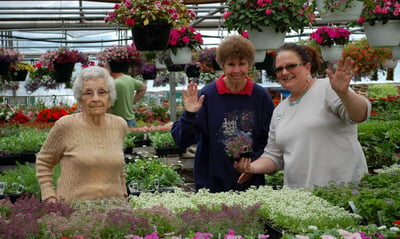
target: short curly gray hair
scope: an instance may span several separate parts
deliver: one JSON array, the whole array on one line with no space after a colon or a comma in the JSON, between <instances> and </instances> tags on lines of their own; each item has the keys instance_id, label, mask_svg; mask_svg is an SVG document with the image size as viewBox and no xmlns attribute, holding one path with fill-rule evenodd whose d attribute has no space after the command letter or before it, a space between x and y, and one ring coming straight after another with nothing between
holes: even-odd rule
<instances>
[{"instance_id":1,"label":"short curly gray hair","mask_svg":"<svg viewBox=\"0 0 400 239\"><path fill-rule=\"evenodd\" d=\"M89 80L89 79L100 78L104 79L106 83L109 92L111 103L112 104L114 103L117 97L116 92L114 81L113 77L110 75L109 71L102 67L98 66L89 66L91 67L84 68L76 78L73 84L73 90L75 99L79 102L82 96L83 92L83 82Z\"/></svg>"}]
</instances>

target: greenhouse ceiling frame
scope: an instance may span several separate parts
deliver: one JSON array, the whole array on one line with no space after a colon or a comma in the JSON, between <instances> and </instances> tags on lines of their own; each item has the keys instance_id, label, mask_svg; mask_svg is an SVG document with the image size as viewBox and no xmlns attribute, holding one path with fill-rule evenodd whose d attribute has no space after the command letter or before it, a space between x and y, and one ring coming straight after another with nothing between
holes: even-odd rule
<instances>
[{"instance_id":1,"label":"greenhouse ceiling frame","mask_svg":"<svg viewBox=\"0 0 400 239\"><path fill-rule=\"evenodd\" d=\"M69 45L74 44L74 47L91 48L101 48L118 44L124 44L131 39L129 29L125 26L114 24L107 24L103 21L109 11L111 12L115 3L120 1L83 1L0 1L0 47L17 48L24 52L24 47L19 46L18 42L25 41L55 43ZM197 29L205 29L214 30L223 27L222 15L224 8L223 2L212 0L202 0L200 1L188 0L184 3L196 12L197 16L195 20L191 25ZM95 33L107 31L113 32L119 36L115 39L107 39L85 40L69 39L68 35L75 31L82 31ZM40 33L53 31L60 33L56 38L43 37ZM33 2L51 2L54 6L32 6ZM70 3L75 2L75 6L70 7L66 6L59 7L54 5L58 2ZM4 2L10 3L14 2L16 6L7 6ZM15 32L21 32L26 33L26 36L17 35ZM52 48L45 45L37 46L37 48ZM37 36L29 36L29 33L39 33ZM95 6L90 6L92 2L100 3ZM102 6L100 2L108 4ZM207 37L218 37L217 35Z\"/></svg>"}]
</instances>

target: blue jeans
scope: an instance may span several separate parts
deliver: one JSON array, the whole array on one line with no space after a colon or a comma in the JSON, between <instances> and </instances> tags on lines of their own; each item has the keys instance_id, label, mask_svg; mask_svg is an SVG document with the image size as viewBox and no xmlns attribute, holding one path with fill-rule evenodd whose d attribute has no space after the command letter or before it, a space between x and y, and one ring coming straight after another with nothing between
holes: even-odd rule
<instances>
[{"instance_id":1,"label":"blue jeans","mask_svg":"<svg viewBox=\"0 0 400 239\"><path fill-rule=\"evenodd\" d=\"M137 127L137 124L135 119L131 119L133 120L126 120L128 125L128 127L135 128Z\"/></svg>"}]
</instances>

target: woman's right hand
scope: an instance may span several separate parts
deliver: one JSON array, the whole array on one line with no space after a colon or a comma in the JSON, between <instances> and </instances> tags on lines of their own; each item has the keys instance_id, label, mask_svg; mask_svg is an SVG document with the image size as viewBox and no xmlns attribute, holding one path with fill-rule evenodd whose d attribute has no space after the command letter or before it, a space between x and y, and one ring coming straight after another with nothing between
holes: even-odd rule
<instances>
[{"instance_id":1,"label":"woman's right hand","mask_svg":"<svg viewBox=\"0 0 400 239\"><path fill-rule=\"evenodd\" d=\"M238 172L243 173L252 173L251 159L249 158L242 158L238 161L235 161L233 164L233 166Z\"/></svg>"},{"instance_id":2,"label":"woman's right hand","mask_svg":"<svg viewBox=\"0 0 400 239\"><path fill-rule=\"evenodd\" d=\"M50 203L56 203L57 202L57 198L53 197L50 197L46 199L45 202Z\"/></svg>"},{"instance_id":3,"label":"woman's right hand","mask_svg":"<svg viewBox=\"0 0 400 239\"><path fill-rule=\"evenodd\" d=\"M202 105L205 96L203 95L198 98L198 91L197 84L193 83L189 83L186 91L182 89L182 93L184 106L185 111L191 112L195 113L199 111Z\"/></svg>"},{"instance_id":4,"label":"woman's right hand","mask_svg":"<svg viewBox=\"0 0 400 239\"><path fill-rule=\"evenodd\" d=\"M237 183L241 184L245 182L250 179L253 174L252 173L251 159L249 158L242 158L238 161L235 161L233 165L234 167L237 171L242 173L239 178L238 177Z\"/></svg>"}]
</instances>

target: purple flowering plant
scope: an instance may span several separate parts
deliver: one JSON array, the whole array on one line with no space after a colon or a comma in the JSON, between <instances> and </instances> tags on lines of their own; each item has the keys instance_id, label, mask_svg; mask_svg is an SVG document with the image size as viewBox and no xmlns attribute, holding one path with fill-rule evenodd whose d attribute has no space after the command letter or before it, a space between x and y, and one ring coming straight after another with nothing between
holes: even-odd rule
<instances>
[{"instance_id":1,"label":"purple flowering plant","mask_svg":"<svg viewBox=\"0 0 400 239\"><path fill-rule=\"evenodd\" d=\"M338 27L322 26L315 31L310 34L310 39L314 40L318 45L331 47L333 45L343 45L348 43L350 35L350 31L345 28Z\"/></svg>"},{"instance_id":2,"label":"purple flowering plant","mask_svg":"<svg viewBox=\"0 0 400 239\"><path fill-rule=\"evenodd\" d=\"M199 61L206 64L209 64L214 60L216 56L216 52L217 48L215 47L207 47L200 50L199 49L198 55Z\"/></svg>"},{"instance_id":3,"label":"purple flowering plant","mask_svg":"<svg viewBox=\"0 0 400 239\"><path fill-rule=\"evenodd\" d=\"M252 152L252 140L244 134L243 133L239 133L239 134L228 137L225 141L225 152L229 155L227 156L231 157L235 159L239 159L240 158L242 154Z\"/></svg>"},{"instance_id":4,"label":"purple flowering plant","mask_svg":"<svg viewBox=\"0 0 400 239\"><path fill-rule=\"evenodd\" d=\"M143 62L141 66L140 71L143 74L150 74L155 72L156 70L156 66L154 62Z\"/></svg>"},{"instance_id":5,"label":"purple flowering plant","mask_svg":"<svg viewBox=\"0 0 400 239\"><path fill-rule=\"evenodd\" d=\"M5 48L0 48L0 61L5 62L14 62L21 61L23 58L23 56L18 50Z\"/></svg>"}]
</instances>

